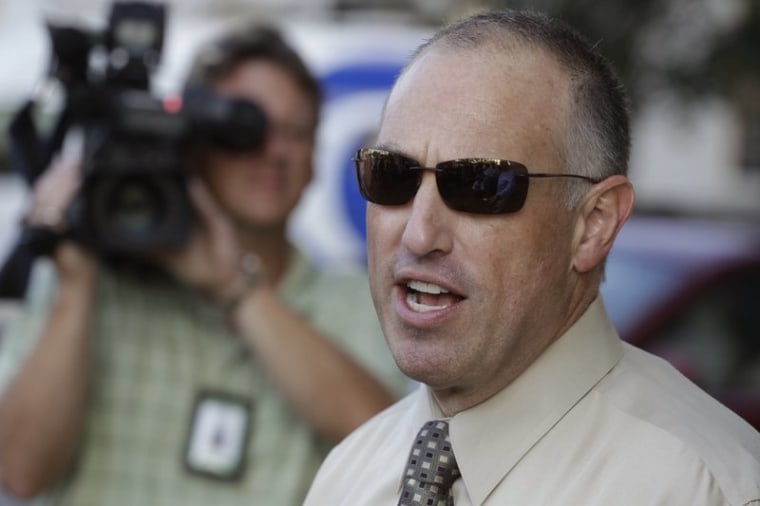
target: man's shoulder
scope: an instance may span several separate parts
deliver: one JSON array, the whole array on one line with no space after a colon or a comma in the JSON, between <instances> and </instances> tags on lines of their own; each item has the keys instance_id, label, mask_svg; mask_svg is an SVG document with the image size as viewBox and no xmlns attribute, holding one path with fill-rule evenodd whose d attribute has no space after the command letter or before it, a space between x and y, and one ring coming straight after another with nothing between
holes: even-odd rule
<instances>
[{"instance_id":1,"label":"man's shoulder","mask_svg":"<svg viewBox=\"0 0 760 506\"><path fill-rule=\"evenodd\" d=\"M344 269L316 269L313 279L314 283L320 285L329 285L339 289L352 290L360 289L369 291L369 286L367 272L358 268L346 268Z\"/></svg>"},{"instance_id":2,"label":"man's shoulder","mask_svg":"<svg viewBox=\"0 0 760 506\"><path fill-rule=\"evenodd\" d=\"M333 300L341 300L347 295L352 294L369 299L369 290L368 279L366 270L357 265L346 265L339 268L331 268L318 266L297 248L292 248L286 274L278 288L281 295L287 299L313 298L313 295L318 294L317 301L328 303Z\"/></svg>"},{"instance_id":3,"label":"man's shoulder","mask_svg":"<svg viewBox=\"0 0 760 506\"><path fill-rule=\"evenodd\" d=\"M371 296L366 272L357 269L327 270L318 269L302 261L295 264L278 290L283 299L295 309L303 313L315 324L330 334L336 331L349 333L353 338L357 335L364 335L374 340L381 335L379 324Z\"/></svg>"},{"instance_id":4,"label":"man's shoulder","mask_svg":"<svg viewBox=\"0 0 760 506\"><path fill-rule=\"evenodd\" d=\"M682 457L698 461L726 491L760 487L760 434L746 422L701 389L664 360L640 349L626 345L624 356L620 363L596 389L603 402L622 416L636 434L651 434L649 438L641 438L640 443L657 445L660 449L671 448Z\"/></svg>"},{"instance_id":5,"label":"man's shoulder","mask_svg":"<svg viewBox=\"0 0 760 506\"><path fill-rule=\"evenodd\" d=\"M706 429L717 437L727 437L741 440L760 457L760 434L739 416L695 384L664 359L625 343L623 357L620 363L597 389L609 398L609 400L632 415L670 429L676 433Z\"/></svg>"}]
</instances>

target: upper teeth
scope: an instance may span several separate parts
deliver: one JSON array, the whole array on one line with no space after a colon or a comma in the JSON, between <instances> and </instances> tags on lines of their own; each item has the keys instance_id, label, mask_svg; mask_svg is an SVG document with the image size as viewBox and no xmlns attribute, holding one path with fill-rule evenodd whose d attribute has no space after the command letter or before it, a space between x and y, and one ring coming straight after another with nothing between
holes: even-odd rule
<instances>
[{"instance_id":1,"label":"upper teeth","mask_svg":"<svg viewBox=\"0 0 760 506\"><path fill-rule=\"evenodd\" d=\"M416 291L435 295L443 293L448 293L448 291L437 285L416 280L412 280L407 283L407 287Z\"/></svg>"}]
</instances>

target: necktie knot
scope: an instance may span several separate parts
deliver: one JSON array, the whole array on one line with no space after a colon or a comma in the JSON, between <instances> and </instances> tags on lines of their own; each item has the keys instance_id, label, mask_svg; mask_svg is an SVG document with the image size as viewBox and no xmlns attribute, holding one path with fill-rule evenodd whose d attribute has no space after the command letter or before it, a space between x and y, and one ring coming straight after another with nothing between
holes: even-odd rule
<instances>
[{"instance_id":1,"label":"necktie knot","mask_svg":"<svg viewBox=\"0 0 760 506\"><path fill-rule=\"evenodd\" d=\"M451 486L460 474L452 449L448 429L448 421L434 420L424 424L414 441L404 477L404 485L398 506L449 506L453 504L453 499L451 495Z\"/></svg>"}]
</instances>

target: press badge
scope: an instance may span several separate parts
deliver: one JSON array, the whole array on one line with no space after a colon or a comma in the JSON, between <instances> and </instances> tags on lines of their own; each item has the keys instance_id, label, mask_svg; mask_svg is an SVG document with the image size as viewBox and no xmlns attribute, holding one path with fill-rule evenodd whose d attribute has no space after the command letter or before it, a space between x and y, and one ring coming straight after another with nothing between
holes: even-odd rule
<instances>
[{"instance_id":1,"label":"press badge","mask_svg":"<svg viewBox=\"0 0 760 506\"><path fill-rule=\"evenodd\" d=\"M250 427L251 403L246 398L225 393L205 391L198 395L193 410L185 450L184 461L186 469L191 472L222 480L235 480L241 477L245 464Z\"/></svg>"}]
</instances>

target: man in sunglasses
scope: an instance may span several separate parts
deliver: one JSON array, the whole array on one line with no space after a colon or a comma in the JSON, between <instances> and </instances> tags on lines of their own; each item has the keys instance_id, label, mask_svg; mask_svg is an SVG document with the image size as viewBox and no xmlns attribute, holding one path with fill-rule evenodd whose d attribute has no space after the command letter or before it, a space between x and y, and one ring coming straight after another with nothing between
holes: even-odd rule
<instances>
[{"instance_id":1,"label":"man in sunglasses","mask_svg":"<svg viewBox=\"0 0 760 506\"><path fill-rule=\"evenodd\" d=\"M605 258L633 206L634 192L626 176L629 153L629 120L624 90L604 60L569 27L536 13L504 11L475 15L444 28L418 50L393 87L385 107L375 148L361 149L355 158L360 189L367 200L368 259L372 294L391 351L401 370L424 385L359 429L334 450L323 465L307 497L306 505L392 504L477 505L569 504L574 505L746 505L760 502L760 435L738 416L716 402L663 361L620 341L598 296Z\"/></svg>"}]
</instances>

